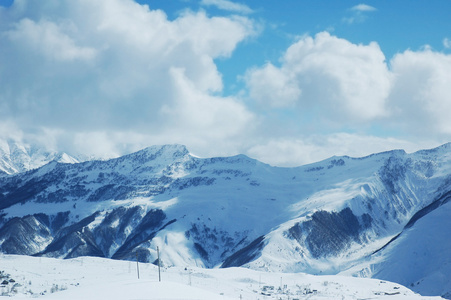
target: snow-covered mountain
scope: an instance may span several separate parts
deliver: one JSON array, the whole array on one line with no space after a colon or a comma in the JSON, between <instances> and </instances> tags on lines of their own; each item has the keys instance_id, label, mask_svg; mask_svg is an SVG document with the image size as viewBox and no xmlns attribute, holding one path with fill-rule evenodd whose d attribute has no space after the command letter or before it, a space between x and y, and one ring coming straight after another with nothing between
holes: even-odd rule
<instances>
[{"instance_id":1,"label":"snow-covered mountain","mask_svg":"<svg viewBox=\"0 0 451 300\"><path fill-rule=\"evenodd\" d=\"M0 174L14 174L38 168L52 161L55 161L63 163L78 163L80 159L77 159L64 152L50 151L44 149L40 147L33 146L23 143L16 142L16 141L0 139Z\"/></svg>"},{"instance_id":2,"label":"snow-covered mountain","mask_svg":"<svg viewBox=\"0 0 451 300\"><path fill-rule=\"evenodd\" d=\"M432 257L424 251L427 263L417 264L414 254L404 258L407 265L414 264L417 276L405 276L411 267L395 268L393 263L402 255L404 247L413 245L422 234L434 227L447 228L447 221L430 216L434 214L446 215L451 169L451 143L438 148L409 154L399 150L376 154L363 158L335 157L313 164L295 168L273 167L242 155L218 158L199 158L192 156L184 146L176 145L155 146L116 159L69 164L52 162L40 168L11 176L0 177L0 251L4 253L66 258L82 256L95 256L119 259L138 259L148 262L156 262L158 246L164 266L232 267L239 266L274 272L305 272L313 274L330 274L345 273L400 281L414 290L425 292L433 278L443 278L443 289L431 293L449 297L451 270L445 267L432 270L430 266L446 265L451 259L450 251L445 235L431 235L431 249L443 254Z\"/></svg>"},{"instance_id":3,"label":"snow-covered mountain","mask_svg":"<svg viewBox=\"0 0 451 300\"><path fill-rule=\"evenodd\" d=\"M360 264L344 272L342 274L381 278L397 282L415 290L423 295L442 295L446 298L451 298L451 290L450 271L451 261L450 257L451 245L450 231L451 227L451 192L445 192L429 205L417 212L406 225L401 233L394 238L382 248L363 260Z\"/></svg>"}]
</instances>

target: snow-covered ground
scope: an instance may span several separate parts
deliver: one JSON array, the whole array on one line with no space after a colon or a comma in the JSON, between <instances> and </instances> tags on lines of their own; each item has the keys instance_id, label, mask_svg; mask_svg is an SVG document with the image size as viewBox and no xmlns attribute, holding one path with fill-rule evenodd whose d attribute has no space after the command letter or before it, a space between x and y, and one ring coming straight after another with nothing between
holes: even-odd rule
<instances>
[{"instance_id":1,"label":"snow-covered ground","mask_svg":"<svg viewBox=\"0 0 451 300\"><path fill-rule=\"evenodd\" d=\"M160 283L157 266L150 264L139 263L139 280L136 262L87 257L65 260L0 254L0 282L9 281L0 287L0 295L12 296L16 299L38 298L47 299L106 299L110 300L141 299L207 299L211 300L242 299L390 299L443 299L439 297L423 297L398 284L380 280L338 276L315 276L302 273L287 273L261 272L244 268L210 269L183 267L162 268Z\"/></svg>"}]
</instances>

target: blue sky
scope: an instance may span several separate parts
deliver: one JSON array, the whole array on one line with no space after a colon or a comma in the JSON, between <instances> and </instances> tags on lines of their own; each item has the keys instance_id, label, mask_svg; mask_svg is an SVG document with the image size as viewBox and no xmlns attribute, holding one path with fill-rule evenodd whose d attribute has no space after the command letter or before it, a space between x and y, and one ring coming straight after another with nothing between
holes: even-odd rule
<instances>
[{"instance_id":1,"label":"blue sky","mask_svg":"<svg viewBox=\"0 0 451 300\"><path fill-rule=\"evenodd\" d=\"M451 49L444 47L443 42L444 38L449 37L451 32L451 2L442 0L422 1L401 0L395 1L388 0L382 1L346 1L323 0L319 1L291 0L279 1L275 0L236 2L247 6L251 9L252 13L245 13L248 17L254 19L263 26L262 31L257 37L245 42L238 47L230 59L216 61L227 82L228 89L235 83L237 75L243 74L250 65L259 65L268 60L276 63L283 52L299 36L307 34L313 35L322 31L327 31L332 34L355 43L367 44L376 40L388 60L397 53L402 52L408 49L417 50L427 45L431 46L434 50L449 53ZM173 19L186 9L197 10L202 9L212 16L216 15L229 16L231 11L220 10L216 6L202 4L202 1L172 1L162 0L152 1L140 0L139 3L146 4L152 8L161 9L167 13L169 18ZM357 9L360 4L368 5L367 10Z\"/></svg>"},{"instance_id":2,"label":"blue sky","mask_svg":"<svg viewBox=\"0 0 451 300\"><path fill-rule=\"evenodd\" d=\"M451 61L451 1L299 1L159 0L38 1L26 0L0 0L0 120L0 137L28 143L39 143L54 149L109 157L123 154L155 144L175 143L184 144L198 156L218 156L242 153L274 165L291 166L309 163L335 155L362 156L399 147L410 152L439 145L451 141Z\"/></svg>"}]
</instances>

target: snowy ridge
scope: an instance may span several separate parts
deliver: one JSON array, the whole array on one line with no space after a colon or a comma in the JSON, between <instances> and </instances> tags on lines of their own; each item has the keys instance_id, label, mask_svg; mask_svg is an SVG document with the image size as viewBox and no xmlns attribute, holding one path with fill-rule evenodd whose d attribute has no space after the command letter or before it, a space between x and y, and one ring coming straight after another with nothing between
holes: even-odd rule
<instances>
[{"instance_id":1,"label":"snowy ridge","mask_svg":"<svg viewBox=\"0 0 451 300\"><path fill-rule=\"evenodd\" d=\"M167 267L243 267L272 272L306 272L312 274L336 274L342 272L385 278L390 274L377 271L371 255L381 249L394 237L400 234L416 214L448 192L451 172L451 145L447 144L437 148L410 154L400 150L381 153L362 158L334 157L317 163L295 168L283 168L273 167L243 155L229 157L203 158L193 157L183 145L153 146L125 156L105 161L91 161L75 164L50 163L38 169L15 175L0 178L0 251L9 254L19 254L61 258L92 256L130 260L138 259L144 262L154 262L157 258L156 248L160 247L162 264ZM451 258L451 254L433 258L437 265ZM415 290L421 286L407 279L401 283ZM437 276L451 279L451 272L441 268ZM416 281L431 275L425 265ZM430 295L446 295L451 289L445 288ZM410 230L414 228L428 215L420 217ZM442 205L437 212L447 207ZM398 244L393 242L388 249Z\"/></svg>"},{"instance_id":2,"label":"snowy ridge","mask_svg":"<svg viewBox=\"0 0 451 300\"><path fill-rule=\"evenodd\" d=\"M50 151L9 140L4 140L0 139L0 174L3 173L9 175L19 173L38 168L52 161L56 161L62 163L78 163L80 160L73 157L63 152Z\"/></svg>"}]
</instances>

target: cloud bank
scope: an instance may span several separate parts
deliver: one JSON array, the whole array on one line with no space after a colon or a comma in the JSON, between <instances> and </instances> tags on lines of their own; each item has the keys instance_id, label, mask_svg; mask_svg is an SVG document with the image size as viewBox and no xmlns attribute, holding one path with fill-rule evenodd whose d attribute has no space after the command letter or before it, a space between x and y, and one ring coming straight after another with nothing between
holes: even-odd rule
<instances>
[{"instance_id":1,"label":"cloud bank","mask_svg":"<svg viewBox=\"0 0 451 300\"><path fill-rule=\"evenodd\" d=\"M418 51L407 50L387 59L377 43L356 44L326 32L299 37L287 48L278 61L262 63L249 69L242 75L246 88L237 95L224 96L222 74L217 70L216 59L228 60L246 40L257 36L257 22L246 16L210 16L204 11L185 11L171 21L165 13L129 0L72 1L68 0L42 2L27 0L16 0L11 7L0 9L0 137L40 143L59 150L80 152L98 156L116 156L154 144L175 143L185 144L196 154L203 156L229 155L243 153L272 164L284 166L305 164L338 154L359 156L395 148L404 148L409 151L436 146L451 138L451 118L447 115L451 108L451 55L426 48ZM213 5L233 12L246 13L246 7L229 1L202 1L205 6ZM354 10L366 12L375 10L359 5Z\"/></svg>"},{"instance_id":2,"label":"cloud bank","mask_svg":"<svg viewBox=\"0 0 451 300\"><path fill-rule=\"evenodd\" d=\"M279 66L269 63L248 71L245 77L249 95L266 115L271 111L277 110L281 116L298 122L289 121L286 135L278 131L278 136L250 149L250 153L267 158L276 152L285 153L285 157L294 157L307 154L312 156L304 161L313 161L327 157L326 153L332 154L326 149L334 149L335 154L339 153L359 156L355 149L362 155L372 153L364 149L368 146L373 152L401 148L412 151L450 141L451 134L451 120L447 114L451 109L451 84L451 55L432 51L428 47L420 51L407 50L396 55L388 63L377 43L373 42L368 45L354 44L346 40L333 36L326 32L322 32L313 37L304 36L290 46L280 59ZM362 132L383 131L387 130L402 133L396 138L388 137L376 137ZM278 158L278 164L286 163L283 158ZM324 135L316 135L321 131ZM339 144L337 137L341 137Z\"/></svg>"},{"instance_id":3,"label":"cloud bank","mask_svg":"<svg viewBox=\"0 0 451 300\"><path fill-rule=\"evenodd\" d=\"M1 11L0 44L4 45L0 54L0 76L3 87L0 92L1 106L0 119L13 121L26 132L57 128L65 134L71 134L78 140L80 135L94 144L98 136L117 137L117 132L126 132L149 137L143 144L151 144L155 142L170 142L178 137L184 142L183 138L191 132L200 140L217 138L211 133L215 132L218 139L240 135L253 119L252 113L236 98L218 96L223 88L222 79L213 59L229 57L240 42L254 34L254 25L249 19L238 17L208 17L205 12L187 11L171 22L162 10L151 10L132 1L122 0L78 1L48 1L44 6L34 1L15 1L12 7ZM102 141L97 152L106 151ZM107 144L114 144L121 141L112 141Z\"/></svg>"}]
</instances>

